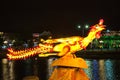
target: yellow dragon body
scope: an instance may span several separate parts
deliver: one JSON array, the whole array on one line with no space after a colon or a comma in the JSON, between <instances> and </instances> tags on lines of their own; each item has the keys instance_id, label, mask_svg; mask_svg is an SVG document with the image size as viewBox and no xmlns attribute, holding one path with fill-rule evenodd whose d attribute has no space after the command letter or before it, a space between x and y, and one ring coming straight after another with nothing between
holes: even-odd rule
<instances>
[{"instance_id":1,"label":"yellow dragon body","mask_svg":"<svg viewBox=\"0 0 120 80\"><path fill-rule=\"evenodd\" d=\"M8 58L14 60L18 59L22 59L30 57L34 55L40 54L39 55L43 53L43 56L45 52L46 53L50 54L49 53L53 52L57 52L59 53L54 55L62 56L65 54L62 54L63 50L66 46L70 48L69 49L68 51L73 53L75 52L86 48L91 41L92 43L92 40L96 38L100 38L100 32L105 29L105 25L103 25L103 19L100 19L99 23L91 27L90 32L89 30L88 36L84 38L79 36L75 36L64 38L50 39L46 40L41 43L36 47L24 50L16 51L15 51L12 49L8 49L9 53L7 54ZM54 45L55 43L59 43L55 45ZM46 56L48 54L44 55Z\"/></svg>"}]
</instances>

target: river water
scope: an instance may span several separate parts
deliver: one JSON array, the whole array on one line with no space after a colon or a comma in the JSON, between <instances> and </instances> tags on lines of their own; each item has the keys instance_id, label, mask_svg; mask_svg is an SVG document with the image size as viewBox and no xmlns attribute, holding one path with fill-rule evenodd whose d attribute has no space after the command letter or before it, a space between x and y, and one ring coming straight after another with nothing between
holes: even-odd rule
<instances>
[{"instance_id":1,"label":"river water","mask_svg":"<svg viewBox=\"0 0 120 80\"><path fill-rule=\"evenodd\" d=\"M48 58L35 58L23 60L13 61L5 59L7 58L0 59L0 80L24 80L22 79L26 76L34 76L32 75L38 76L40 80L48 80L48 79L52 72L54 68L49 65L53 62L51 61L53 61L58 58L52 57ZM88 69L85 69L86 74L88 75L91 80L120 80L120 60L118 59L85 59L89 67Z\"/></svg>"}]
</instances>

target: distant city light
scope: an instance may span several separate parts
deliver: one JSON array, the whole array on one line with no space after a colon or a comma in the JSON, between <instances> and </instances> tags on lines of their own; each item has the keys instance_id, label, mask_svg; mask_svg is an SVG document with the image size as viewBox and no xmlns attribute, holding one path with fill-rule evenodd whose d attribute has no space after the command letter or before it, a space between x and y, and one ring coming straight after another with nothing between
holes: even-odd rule
<instances>
[{"instance_id":1,"label":"distant city light","mask_svg":"<svg viewBox=\"0 0 120 80\"><path fill-rule=\"evenodd\" d=\"M5 49L8 47L4 45L3 44L2 48Z\"/></svg>"},{"instance_id":2,"label":"distant city light","mask_svg":"<svg viewBox=\"0 0 120 80\"><path fill-rule=\"evenodd\" d=\"M0 32L0 35L3 35L4 33L5 32Z\"/></svg>"},{"instance_id":3,"label":"distant city light","mask_svg":"<svg viewBox=\"0 0 120 80\"><path fill-rule=\"evenodd\" d=\"M17 40L12 40L12 43L15 43L16 41Z\"/></svg>"},{"instance_id":4,"label":"distant city light","mask_svg":"<svg viewBox=\"0 0 120 80\"><path fill-rule=\"evenodd\" d=\"M81 28L80 24L79 26L76 27Z\"/></svg>"},{"instance_id":5,"label":"distant city light","mask_svg":"<svg viewBox=\"0 0 120 80\"><path fill-rule=\"evenodd\" d=\"M98 42L102 43L105 41L101 40Z\"/></svg>"},{"instance_id":6,"label":"distant city light","mask_svg":"<svg viewBox=\"0 0 120 80\"><path fill-rule=\"evenodd\" d=\"M107 30L107 32L110 32L110 30Z\"/></svg>"},{"instance_id":7,"label":"distant city light","mask_svg":"<svg viewBox=\"0 0 120 80\"><path fill-rule=\"evenodd\" d=\"M6 44L9 42L7 41L2 42L5 44Z\"/></svg>"},{"instance_id":8,"label":"distant city light","mask_svg":"<svg viewBox=\"0 0 120 80\"><path fill-rule=\"evenodd\" d=\"M9 44L10 48L13 44Z\"/></svg>"},{"instance_id":9,"label":"distant city light","mask_svg":"<svg viewBox=\"0 0 120 80\"><path fill-rule=\"evenodd\" d=\"M33 33L33 37L39 37L41 35L38 33Z\"/></svg>"},{"instance_id":10,"label":"distant city light","mask_svg":"<svg viewBox=\"0 0 120 80\"><path fill-rule=\"evenodd\" d=\"M87 25L85 25L86 30L88 28L90 27Z\"/></svg>"},{"instance_id":11,"label":"distant city light","mask_svg":"<svg viewBox=\"0 0 120 80\"><path fill-rule=\"evenodd\" d=\"M90 27L87 25L85 25L84 28L88 29ZM77 27L78 28L80 28L78 29L82 28L79 24Z\"/></svg>"}]
</instances>

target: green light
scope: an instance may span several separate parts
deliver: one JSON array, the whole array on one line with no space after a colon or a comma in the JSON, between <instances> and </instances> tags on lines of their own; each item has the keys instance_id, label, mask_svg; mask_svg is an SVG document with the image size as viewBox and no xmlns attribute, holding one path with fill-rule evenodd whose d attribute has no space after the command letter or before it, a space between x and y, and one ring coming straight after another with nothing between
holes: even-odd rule
<instances>
[{"instance_id":1,"label":"green light","mask_svg":"<svg viewBox=\"0 0 120 80\"><path fill-rule=\"evenodd\" d=\"M87 25L85 25L86 30L88 28L90 27Z\"/></svg>"}]
</instances>

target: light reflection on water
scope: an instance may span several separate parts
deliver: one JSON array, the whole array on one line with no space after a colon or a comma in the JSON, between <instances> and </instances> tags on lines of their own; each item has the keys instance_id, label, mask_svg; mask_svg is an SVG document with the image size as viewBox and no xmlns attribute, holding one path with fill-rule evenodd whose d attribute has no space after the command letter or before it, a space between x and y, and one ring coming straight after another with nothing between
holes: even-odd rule
<instances>
[{"instance_id":1,"label":"light reflection on water","mask_svg":"<svg viewBox=\"0 0 120 80\"><path fill-rule=\"evenodd\" d=\"M114 69L113 71L114 67L114 63L113 60L109 60L109 59L105 61L105 73L107 74L106 77L107 80L116 80L114 74Z\"/></svg>"},{"instance_id":2,"label":"light reflection on water","mask_svg":"<svg viewBox=\"0 0 120 80\"><path fill-rule=\"evenodd\" d=\"M92 62L93 68L92 66L93 69L91 73L93 74L93 76L92 80L99 80L99 65L97 60L93 60Z\"/></svg>"},{"instance_id":3,"label":"light reflection on water","mask_svg":"<svg viewBox=\"0 0 120 80\"><path fill-rule=\"evenodd\" d=\"M90 80L119 80L117 79L116 79L115 75L115 71L116 69L114 67L114 62L117 60L113 60L111 59L112 60L108 59L94 60L89 60L87 59L86 61L89 67L86 71L85 69L86 74L89 76ZM119 64L118 62L117 64Z\"/></svg>"},{"instance_id":4,"label":"light reflection on water","mask_svg":"<svg viewBox=\"0 0 120 80\"><path fill-rule=\"evenodd\" d=\"M105 66L105 60L101 59L103 60L99 60L99 76L100 80L106 80L106 77L105 68L104 64Z\"/></svg>"},{"instance_id":5,"label":"light reflection on water","mask_svg":"<svg viewBox=\"0 0 120 80\"><path fill-rule=\"evenodd\" d=\"M58 58L48 58L46 59L39 59L35 60L31 59L20 61L10 61L6 59L2 59L0 64L1 64L0 69L1 67L0 72L0 80L22 80L23 78L23 77L27 76L34 75L38 76L40 79L41 80L48 80L48 79L51 74L53 70L53 69L54 68L49 65L56 59ZM87 64L89 65L88 69L85 69L86 74L89 76L90 80L120 80L120 60L110 59L85 59Z\"/></svg>"},{"instance_id":6,"label":"light reflection on water","mask_svg":"<svg viewBox=\"0 0 120 80\"><path fill-rule=\"evenodd\" d=\"M2 59L1 63L2 67L2 68L1 72L3 73L1 73L2 79L3 80L15 80L14 69L14 61L11 61L6 59Z\"/></svg>"},{"instance_id":7,"label":"light reflection on water","mask_svg":"<svg viewBox=\"0 0 120 80\"><path fill-rule=\"evenodd\" d=\"M92 65L92 61L88 60L86 60L87 65L89 66L88 69L85 69L86 74L87 74L90 79L91 80L92 78L93 77L91 73L93 69L91 65Z\"/></svg>"}]
</instances>

